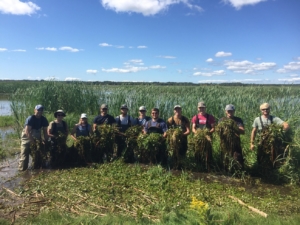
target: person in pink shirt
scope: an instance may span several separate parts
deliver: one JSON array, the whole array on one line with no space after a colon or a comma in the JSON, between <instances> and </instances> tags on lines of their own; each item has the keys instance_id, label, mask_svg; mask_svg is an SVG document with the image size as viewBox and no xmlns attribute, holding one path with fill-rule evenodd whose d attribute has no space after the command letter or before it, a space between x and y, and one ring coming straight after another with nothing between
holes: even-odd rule
<instances>
[{"instance_id":1,"label":"person in pink shirt","mask_svg":"<svg viewBox=\"0 0 300 225\"><path fill-rule=\"evenodd\" d=\"M193 117L191 123L192 121L192 132L195 133L196 133L197 129L203 129L207 128L211 134L212 133L215 131L215 120L214 116L207 113L206 112L206 106L204 102L199 102L198 105L198 114Z\"/></svg>"}]
</instances>

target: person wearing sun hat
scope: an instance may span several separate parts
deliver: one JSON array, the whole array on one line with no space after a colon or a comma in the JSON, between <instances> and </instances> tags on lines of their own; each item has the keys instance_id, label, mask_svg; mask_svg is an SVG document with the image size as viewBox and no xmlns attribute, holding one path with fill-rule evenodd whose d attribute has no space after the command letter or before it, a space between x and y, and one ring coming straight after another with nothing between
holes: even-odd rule
<instances>
[{"instance_id":1,"label":"person wearing sun hat","mask_svg":"<svg viewBox=\"0 0 300 225\"><path fill-rule=\"evenodd\" d=\"M44 108L41 104L35 106L34 110L34 114L28 117L27 118L25 122L24 128L21 135L21 151L19 163L18 168L20 171L24 171L28 168L29 160L29 156L31 152L30 145L35 143L37 141L35 140L42 141L42 137L41 133L43 129L44 139L44 140L48 140L47 129L47 128L49 124L47 119L43 116ZM40 155L40 151L36 151L36 155L33 158L32 164L34 169L40 168L42 165L42 156Z\"/></svg>"},{"instance_id":2,"label":"person wearing sun hat","mask_svg":"<svg viewBox=\"0 0 300 225\"><path fill-rule=\"evenodd\" d=\"M47 133L51 140L50 159L50 164L52 167L58 165L60 161L61 162L62 162L64 158L64 154L66 153L66 142L68 134L68 128L67 123L63 120L66 115L62 109L58 110L54 113L55 120L51 121L48 127ZM60 149L60 151L57 150ZM58 144L59 141L59 146Z\"/></svg>"},{"instance_id":3,"label":"person wearing sun hat","mask_svg":"<svg viewBox=\"0 0 300 225\"><path fill-rule=\"evenodd\" d=\"M93 131L95 131L97 127L98 126L102 124L106 124L111 125L115 123L116 123L116 121L114 117L108 114L108 111L109 109L107 104L102 104L100 107L100 114L94 118L93 123Z\"/></svg>"},{"instance_id":4,"label":"person wearing sun hat","mask_svg":"<svg viewBox=\"0 0 300 225\"><path fill-rule=\"evenodd\" d=\"M235 116L235 106L231 104L229 104L225 106L225 117L222 117L218 122L219 124L223 121L230 119L234 121L238 128L238 133L235 133L236 140L235 147L234 149L227 149L227 152L229 152L229 156L236 160L240 165L243 169L244 164L244 160L242 150L240 136L241 134L245 134L244 124L242 119L238 117ZM222 161L224 162L226 161L225 156L223 152L221 152L222 156ZM223 139L224 142L228 141Z\"/></svg>"}]
</instances>

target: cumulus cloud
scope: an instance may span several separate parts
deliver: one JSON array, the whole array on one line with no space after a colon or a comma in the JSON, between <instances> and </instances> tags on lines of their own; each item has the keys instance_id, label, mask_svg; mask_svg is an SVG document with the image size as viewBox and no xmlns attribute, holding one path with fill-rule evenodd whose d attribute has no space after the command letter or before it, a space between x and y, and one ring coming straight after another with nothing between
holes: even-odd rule
<instances>
[{"instance_id":1,"label":"cumulus cloud","mask_svg":"<svg viewBox=\"0 0 300 225\"><path fill-rule=\"evenodd\" d=\"M166 10L172 5L182 3L184 4L191 9L198 11L202 11L202 8L199 6L191 4L191 0L138 0L140 1L132 0L101 0L102 6L106 9L112 10L117 12L134 13L140 13L144 15L145 16L151 16Z\"/></svg>"},{"instance_id":2,"label":"cumulus cloud","mask_svg":"<svg viewBox=\"0 0 300 225\"><path fill-rule=\"evenodd\" d=\"M216 70L218 71L206 72L196 72L192 75L195 76L208 76L206 77L216 76L225 75L225 71L223 70Z\"/></svg>"},{"instance_id":3,"label":"cumulus cloud","mask_svg":"<svg viewBox=\"0 0 300 225\"><path fill-rule=\"evenodd\" d=\"M284 65L284 67L277 70L278 73L286 73L294 71L296 71L300 70L300 61L298 62L291 62L286 65Z\"/></svg>"},{"instance_id":4,"label":"cumulus cloud","mask_svg":"<svg viewBox=\"0 0 300 225\"><path fill-rule=\"evenodd\" d=\"M58 77L52 76L53 77L48 77L44 78L44 80L49 81L57 81L60 79Z\"/></svg>"},{"instance_id":5,"label":"cumulus cloud","mask_svg":"<svg viewBox=\"0 0 300 225\"><path fill-rule=\"evenodd\" d=\"M113 45L106 43L100 43L99 46L104 47L111 47Z\"/></svg>"},{"instance_id":6,"label":"cumulus cloud","mask_svg":"<svg viewBox=\"0 0 300 225\"><path fill-rule=\"evenodd\" d=\"M135 73L141 71L146 70L149 68L147 67L135 67L131 66L133 67L123 68L116 68L106 69L102 69L103 72L114 73Z\"/></svg>"},{"instance_id":7,"label":"cumulus cloud","mask_svg":"<svg viewBox=\"0 0 300 225\"><path fill-rule=\"evenodd\" d=\"M229 81L226 80L201 80L197 82L201 83L224 83Z\"/></svg>"},{"instance_id":8,"label":"cumulus cloud","mask_svg":"<svg viewBox=\"0 0 300 225\"><path fill-rule=\"evenodd\" d=\"M156 56L159 58L171 59L175 59L177 57L173 56L166 56L160 55L162 56Z\"/></svg>"},{"instance_id":9,"label":"cumulus cloud","mask_svg":"<svg viewBox=\"0 0 300 225\"><path fill-rule=\"evenodd\" d=\"M8 50L5 48L0 48L0 52L3 52Z\"/></svg>"},{"instance_id":10,"label":"cumulus cloud","mask_svg":"<svg viewBox=\"0 0 300 225\"><path fill-rule=\"evenodd\" d=\"M230 56L233 54L229 52L219 51L221 52L218 52L214 55L217 57L225 57Z\"/></svg>"},{"instance_id":11,"label":"cumulus cloud","mask_svg":"<svg viewBox=\"0 0 300 225\"><path fill-rule=\"evenodd\" d=\"M228 61L223 64L228 67L226 68L236 73L249 74L255 74L259 71L269 70L274 68L276 65L276 63L272 62L253 63L249 61L246 60L242 61Z\"/></svg>"},{"instance_id":12,"label":"cumulus cloud","mask_svg":"<svg viewBox=\"0 0 300 225\"><path fill-rule=\"evenodd\" d=\"M80 81L80 79L78 78L67 77L66 76L65 81Z\"/></svg>"},{"instance_id":13,"label":"cumulus cloud","mask_svg":"<svg viewBox=\"0 0 300 225\"><path fill-rule=\"evenodd\" d=\"M137 46L137 48L142 49L144 49L148 47L146 46Z\"/></svg>"},{"instance_id":14,"label":"cumulus cloud","mask_svg":"<svg viewBox=\"0 0 300 225\"><path fill-rule=\"evenodd\" d=\"M90 69L85 71L87 72L86 73L90 74L94 74L94 75L99 71Z\"/></svg>"},{"instance_id":15,"label":"cumulus cloud","mask_svg":"<svg viewBox=\"0 0 300 225\"><path fill-rule=\"evenodd\" d=\"M158 65L152 65L154 66L150 66L149 68L154 69L164 69L167 67Z\"/></svg>"},{"instance_id":16,"label":"cumulus cloud","mask_svg":"<svg viewBox=\"0 0 300 225\"><path fill-rule=\"evenodd\" d=\"M40 8L39 6L31 2L22 2L19 0L1 0L0 3L0 12L4 14L23 15L28 15L35 14Z\"/></svg>"},{"instance_id":17,"label":"cumulus cloud","mask_svg":"<svg viewBox=\"0 0 300 225\"><path fill-rule=\"evenodd\" d=\"M265 0L224 0L222 1L228 4L232 4L231 5L238 10L242 8L243 6L250 5L254 5L264 1L267 1Z\"/></svg>"},{"instance_id":18,"label":"cumulus cloud","mask_svg":"<svg viewBox=\"0 0 300 225\"><path fill-rule=\"evenodd\" d=\"M22 49L16 49L11 51L15 52L26 52L26 50Z\"/></svg>"},{"instance_id":19,"label":"cumulus cloud","mask_svg":"<svg viewBox=\"0 0 300 225\"><path fill-rule=\"evenodd\" d=\"M66 46L63 47L60 47L59 50L73 52L77 52L81 50L78 49Z\"/></svg>"},{"instance_id":20,"label":"cumulus cloud","mask_svg":"<svg viewBox=\"0 0 300 225\"><path fill-rule=\"evenodd\" d=\"M278 79L278 81L292 83L300 83L300 78L298 77L294 77L296 78L282 79Z\"/></svg>"},{"instance_id":21,"label":"cumulus cloud","mask_svg":"<svg viewBox=\"0 0 300 225\"><path fill-rule=\"evenodd\" d=\"M208 62L213 62L213 59L211 58L209 58L205 61Z\"/></svg>"}]
</instances>

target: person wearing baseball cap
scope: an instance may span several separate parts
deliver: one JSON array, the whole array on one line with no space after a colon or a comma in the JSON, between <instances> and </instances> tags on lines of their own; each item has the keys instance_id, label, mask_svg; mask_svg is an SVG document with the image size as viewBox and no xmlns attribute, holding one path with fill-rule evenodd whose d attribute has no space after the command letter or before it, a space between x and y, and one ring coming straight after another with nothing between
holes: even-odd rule
<instances>
[{"instance_id":1,"label":"person wearing baseball cap","mask_svg":"<svg viewBox=\"0 0 300 225\"><path fill-rule=\"evenodd\" d=\"M229 151L229 156L236 160L236 161L240 163L240 164L243 169L244 164L244 160L242 150L240 137L241 133L242 135L245 134L244 124L242 119L238 117L235 116L235 106L231 104L229 104L225 106L225 117L221 118L218 122L219 124L223 121L225 121L229 119L233 120L236 124L238 128L238 133L236 133L235 138L236 136L237 140L235 144L235 148L233 149L227 149L228 153ZM222 158L223 163L225 161L224 156L222 151ZM225 142L228 140L222 140Z\"/></svg>"},{"instance_id":2,"label":"person wearing baseball cap","mask_svg":"<svg viewBox=\"0 0 300 225\"><path fill-rule=\"evenodd\" d=\"M198 114L193 117L192 120L192 132L195 133L196 133L197 129L205 129L205 128L209 129L209 133L213 133L215 129L215 120L214 116L207 113L206 112L206 104L203 102L199 102L198 105Z\"/></svg>"},{"instance_id":3,"label":"person wearing baseball cap","mask_svg":"<svg viewBox=\"0 0 300 225\"><path fill-rule=\"evenodd\" d=\"M41 104L35 106L34 110L34 114L28 117L27 118L25 122L24 128L21 135L21 152L18 167L19 170L22 171L26 170L28 168L29 160L29 156L31 152L30 147L30 145L36 143L34 142L39 141L41 142L45 140L48 140L47 129L47 128L49 124L47 119L43 116L44 108ZM33 169L36 169L41 167L43 162L41 160L42 158L41 151L35 151L35 155L32 159ZM42 140L41 133L42 129L44 136L44 140Z\"/></svg>"},{"instance_id":4,"label":"person wearing baseball cap","mask_svg":"<svg viewBox=\"0 0 300 225\"><path fill-rule=\"evenodd\" d=\"M93 123L93 131L95 131L99 125L104 124L112 125L112 124L116 123L115 118L112 116L108 114L108 109L109 109L107 104L102 104L100 107L100 114L94 118Z\"/></svg>"},{"instance_id":5,"label":"person wearing baseball cap","mask_svg":"<svg viewBox=\"0 0 300 225\"><path fill-rule=\"evenodd\" d=\"M71 138L72 136L73 140L77 141L77 138L81 136L86 137L91 135L92 133L92 128L90 124L88 122L88 117L86 113L82 113L80 116L79 122L76 124L74 126L71 133Z\"/></svg>"},{"instance_id":6,"label":"person wearing baseball cap","mask_svg":"<svg viewBox=\"0 0 300 225\"><path fill-rule=\"evenodd\" d=\"M186 157L186 154L188 146L188 142L187 137L190 133L190 122L188 118L182 115L182 107L179 105L175 105L173 109L174 109L174 115L167 120L167 125L169 129L172 128L179 128L182 130L183 134L183 135L180 140L181 145L179 149L178 156L173 155L173 157L177 157L175 158L173 158L173 160L175 164L179 169L182 165L181 164L182 160Z\"/></svg>"},{"instance_id":7,"label":"person wearing baseball cap","mask_svg":"<svg viewBox=\"0 0 300 225\"><path fill-rule=\"evenodd\" d=\"M140 106L139 109L139 117L137 119L138 124L142 126L144 126L144 125L147 121L151 120L151 117L147 116L146 115L147 110L145 106Z\"/></svg>"}]
</instances>

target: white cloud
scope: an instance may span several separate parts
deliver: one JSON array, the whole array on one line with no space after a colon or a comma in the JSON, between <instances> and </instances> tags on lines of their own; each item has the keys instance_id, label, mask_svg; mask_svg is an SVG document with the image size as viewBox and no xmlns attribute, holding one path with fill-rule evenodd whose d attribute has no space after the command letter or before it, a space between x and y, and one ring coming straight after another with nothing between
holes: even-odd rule
<instances>
[{"instance_id":1,"label":"white cloud","mask_svg":"<svg viewBox=\"0 0 300 225\"><path fill-rule=\"evenodd\" d=\"M299 75L297 74L291 74L290 77L299 77Z\"/></svg>"},{"instance_id":2,"label":"white cloud","mask_svg":"<svg viewBox=\"0 0 300 225\"><path fill-rule=\"evenodd\" d=\"M128 61L129 63L140 64L144 64L142 60L140 59L133 59Z\"/></svg>"},{"instance_id":3,"label":"white cloud","mask_svg":"<svg viewBox=\"0 0 300 225\"><path fill-rule=\"evenodd\" d=\"M113 45L106 43L100 43L99 46L104 47L111 47Z\"/></svg>"},{"instance_id":4,"label":"white cloud","mask_svg":"<svg viewBox=\"0 0 300 225\"><path fill-rule=\"evenodd\" d=\"M173 56L156 56L159 58L171 59L175 59L177 57Z\"/></svg>"},{"instance_id":5,"label":"white cloud","mask_svg":"<svg viewBox=\"0 0 300 225\"><path fill-rule=\"evenodd\" d=\"M8 50L5 48L0 48L0 52L3 52Z\"/></svg>"},{"instance_id":6,"label":"white cloud","mask_svg":"<svg viewBox=\"0 0 300 225\"><path fill-rule=\"evenodd\" d=\"M225 71L223 70L216 70L218 71L206 72L196 72L192 75L195 76L208 76L206 77L216 76L225 75Z\"/></svg>"},{"instance_id":7,"label":"white cloud","mask_svg":"<svg viewBox=\"0 0 300 225\"><path fill-rule=\"evenodd\" d=\"M65 81L80 81L80 79L78 78L67 77L66 79L65 77Z\"/></svg>"},{"instance_id":8,"label":"white cloud","mask_svg":"<svg viewBox=\"0 0 300 225\"><path fill-rule=\"evenodd\" d=\"M229 81L226 80L201 80L197 82L201 83L224 83Z\"/></svg>"},{"instance_id":9,"label":"white cloud","mask_svg":"<svg viewBox=\"0 0 300 225\"><path fill-rule=\"evenodd\" d=\"M220 51L222 52L218 52L214 55L217 57L225 57L230 56L233 54L229 52Z\"/></svg>"},{"instance_id":10,"label":"white cloud","mask_svg":"<svg viewBox=\"0 0 300 225\"><path fill-rule=\"evenodd\" d=\"M256 63L256 64L246 60L242 61L228 61L223 64L228 67L226 68L236 73L249 74L255 74L259 71L268 70L273 69L276 65L277 64L272 62L268 62Z\"/></svg>"},{"instance_id":11,"label":"white cloud","mask_svg":"<svg viewBox=\"0 0 300 225\"><path fill-rule=\"evenodd\" d=\"M288 72L300 70L300 62L291 62L289 63L282 68L277 70L278 73L288 73Z\"/></svg>"},{"instance_id":12,"label":"white cloud","mask_svg":"<svg viewBox=\"0 0 300 225\"><path fill-rule=\"evenodd\" d=\"M87 72L85 73L91 74L95 74L99 71L90 69L85 71Z\"/></svg>"},{"instance_id":13,"label":"white cloud","mask_svg":"<svg viewBox=\"0 0 300 225\"><path fill-rule=\"evenodd\" d=\"M139 1L133 0L101 0L102 4L102 5L105 9L109 9L118 12L136 13L140 13L144 15L145 16L151 16L166 10L172 5L182 3L184 4L191 9L197 10L198 11L202 11L202 8L200 6L194 5L189 2L192 0L137 0Z\"/></svg>"},{"instance_id":14,"label":"white cloud","mask_svg":"<svg viewBox=\"0 0 300 225\"><path fill-rule=\"evenodd\" d=\"M139 46L136 48L143 49L147 48L147 46Z\"/></svg>"},{"instance_id":15,"label":"white cloud","mask_svg":"<svg viewBox=\"0 0 300 225\"><path fill-rule=\"evenodd\" d=\"M1 0L0 3L0 12L4 14L23 15L28 15L35 14L40 8L39 6L31 2L22 2L18 0Z\"/></svg>"},{"instance_id":16,"label":"white cloud","mask_svg":"<svg viewBox=\"0 0 300 225\"><path fill-rule=\"evenodd\" d=\"M114 73L133 73L146 70L149 68L147 67L130 67L126 68L116 68L106 69L102 69L103 72Z\"/></svg>"},{"instance_id":17,"label":"white cloud","mask_svg":"<svg viewBox=\"0 0 300 225\"><path fill-rule=\"evenodd\" d=\"M44 80L49 81L57 81L60 79L57 77L51 76L53 77L48 77L44 78Z\"/></svg>"},{"instance_id":18,"label":"white cloud","mask_svg":"<svg viewBox=\"0 0 300 225\"><path fill-rule=\"evenodd\" d=\"M226 3L229 3L230 4L235 8L238 10L242 8L243 6L248 5L254 5L261 2L265 1L267 0L222 0Z\"/></svg>"},{"instance_id":19,"label":"white cloud","mask_svg":"<svg viewBox=\"0 0 300 225\"><path fill-rule=\"evenodd\" d=\"M124 48L124 46L114 46L117 48Z\"/></svg>"},{"instance_id":20,"label":"white cloud","mask_svg":"<svg viewBox=\"0 0 300 225\"><path fill-rule=\"evenodd\" d=\"M211 58L209 58L205 61L208 62L213 62L213 59Z\"/></svg>"},{"instance_id":21,"label":"white cloud","mask_svg":"<svg viewBox=\"0 0 300 225\"><path fill-rule=\"evenodd\" d=\"M57 51L57 48L53 47L49 47L43 48L45 47L40 47L35 49L40 50L53 51Z\"/></svg>"},{"instance_id":22,"label":"white cloud","mask_svg":"<svg viewBox=\"0 0 300 225\"><path fill-rule=\"evenodd\" d=\"M16 49L11 51L18 52L26 52L26 50L22 49Z\"/></svg>"},{"instance_id":23,"label":"white cloud","mask_svg":"<svg viewBox=\"0 0 300 225\"><path fill-rule=\"evenodd\" d=\"M73 52L77 52L81 50L78 49L66 46L63 47L59 48L59 50Z\"/></svg>"},{"instance_id":24,"label":"white cloud","mask_svg":"<svg viewBox=\"0 0 300 225\"><path fill-rule=\"evenodd\" d=\"M158 65L152 65L154 66L150 66L149 68L154 69L164 69L167 67Z\"/></svg>"}]
</instances>

